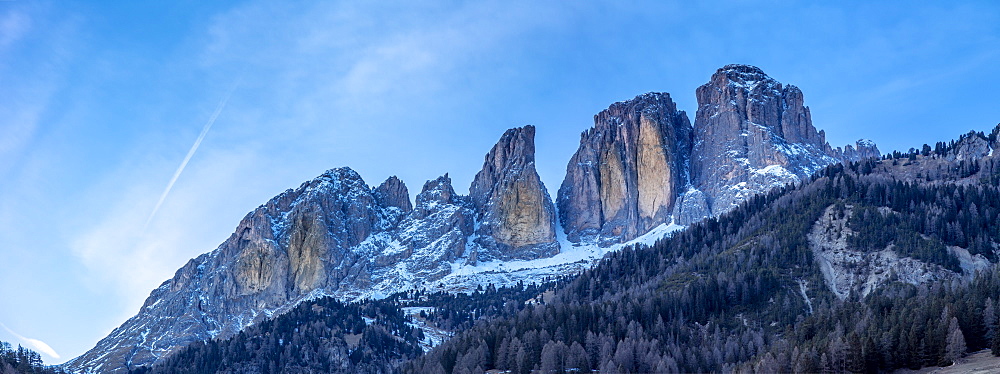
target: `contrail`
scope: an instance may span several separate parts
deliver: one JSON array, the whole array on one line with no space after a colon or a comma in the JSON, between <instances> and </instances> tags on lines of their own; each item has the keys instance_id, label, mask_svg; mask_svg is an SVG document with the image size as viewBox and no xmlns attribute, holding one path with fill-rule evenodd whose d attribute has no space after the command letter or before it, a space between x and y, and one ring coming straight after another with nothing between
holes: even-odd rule
<instances>
[{"instance_id":1,"label":"contrail","mask_svg":"<svg viewBox=\"0 0 1000 374\"><path fill-rule=\"evenodd\" d=\"M1 327L16 338L28 344L32 348L45 354L51 357L56 359L60 359L60 357L51 346L42 341L25 337L15 332L2 323L0 323L0 327Z\"/></svg>"},{"instance_id":2,"label":"contrail","mask_svg":"<svg viewBox=\"0 0 1000 374\"><path fill-rule=\"evenodd\" d=\"M151 222L170 192L175 183L209 131L221 112L224 108L232 95L242 80L242 74L234 84L232 88L228 91L204 126L201 132L183 160L173 175L143 227L144 233Z\"/></svg>"}]
</instances>

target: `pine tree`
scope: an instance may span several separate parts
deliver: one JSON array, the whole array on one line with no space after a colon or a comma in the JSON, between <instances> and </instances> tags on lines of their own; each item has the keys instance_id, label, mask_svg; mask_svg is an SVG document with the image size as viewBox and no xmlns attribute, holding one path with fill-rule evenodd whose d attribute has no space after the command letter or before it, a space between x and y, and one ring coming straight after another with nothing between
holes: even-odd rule
<instances>
[{"instance_id":1,"label":"pine tree","mask_svg":"<svg viewBox=\"0 0 1000 374\"><path fill-rule=\"evenodd\" d=\"M945 360L951 363L953 363L965 354L967 348L965 338L958 324L957 318L952 317L948 328L947 343L945 353Z\"/></svg>"},{"instance_id":2,"label":"pine tree","mask_svg":"<svg viewBox=\"0 0 1000 374\"><path fill-rule=\"evenodd\" d=\"M991 341L996 333L996 329L997 319L995 305L991 297L987 297L984 308L983 313L983 324L987 331L986 336L987 341Z\"/></svg>"}]
</instances>

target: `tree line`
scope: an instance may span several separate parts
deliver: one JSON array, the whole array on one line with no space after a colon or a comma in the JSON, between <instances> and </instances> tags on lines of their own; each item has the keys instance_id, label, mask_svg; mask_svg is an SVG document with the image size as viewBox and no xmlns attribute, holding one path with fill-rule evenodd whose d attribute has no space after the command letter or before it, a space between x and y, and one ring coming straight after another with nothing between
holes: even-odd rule
<instances>
[{"instance_id":1,"label":"tree line","mask_svg":"<svg viewBox=\"0 0 1000 374\"><path fill-rule=\"evenodd\" d=\"M996 334L995 314L1000 294L993 271L971 282L913 286L897 281L865 298L855 297L842 302L828 290L806 236L825 209L836 204L859 208L849 223L857 235L851 243L863 250L880 250L892 245L904 254L958 273L963 272L946 246L958 246L996 262L996 249L1000 239L1000 194L996 185L931 183L897 179L891 158L831 166L800 186L790 186L751 199L730 213L695 225L648 248L629 248L612 254L556 292L554 303L529 307L514 315L477 324L429 353L402 366L405 373L472 373L494 370L514 372L714 372L737 371L778 372L868 372L946 364L970 350L991 347ZM982 167L993 160L973 160L958 175L974 169L972 176L985 180L996 176L996 167Z\"/></svg>"}]
</instances>

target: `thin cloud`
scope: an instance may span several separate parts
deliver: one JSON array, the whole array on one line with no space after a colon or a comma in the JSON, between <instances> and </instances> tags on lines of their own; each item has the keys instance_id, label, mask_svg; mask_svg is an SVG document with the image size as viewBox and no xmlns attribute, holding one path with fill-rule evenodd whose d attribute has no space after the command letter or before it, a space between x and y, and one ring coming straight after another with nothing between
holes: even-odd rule
<instances>
[{"instance_id":1,"label":"thin cloud","mask_svg":"<svg viewBox=\"0 0 1000 374\"><path fill-rule=\"evenodd\" d=\"M31 348L36 351L43 353L55 359L60 359L60 355L50 346L46 343L40 340L25 337L15 332L2 323L0 323L0 327L2 327L9 333L26 344Z\"/></svg>"},{"instance_id":2,"label":"thin cloud","mask_svg":"<svg viewBox=\"0 0 1000 374\"><path fill-rule=\"evenodd\" d=\"M174 185L197 150L223 109L242 80L241 76L229 91L228 91L204 126L201 132L174 174L161 195L157 203L144 224L142 232L145 232L151 222L169 194Z\"/></svg>"}]
</instances>

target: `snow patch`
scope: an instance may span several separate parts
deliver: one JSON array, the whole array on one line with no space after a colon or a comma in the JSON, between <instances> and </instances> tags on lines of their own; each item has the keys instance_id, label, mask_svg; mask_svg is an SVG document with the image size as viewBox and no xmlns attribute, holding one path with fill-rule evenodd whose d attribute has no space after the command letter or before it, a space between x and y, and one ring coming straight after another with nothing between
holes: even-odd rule
<instances>
[{"instance_id":1,"label":"snow patch","mask_svg":"<svg viewBox=\"0 0 1000 374\"><path fill-rule=\"evenodd\" d=\"M808 282L804 280L800 279L798 280L799 290L801 295L805 301L807 305L808 309L810 315L813 314L813 306L811 300L807 295L808 287Z\"/></svg>"}]
</instances>

